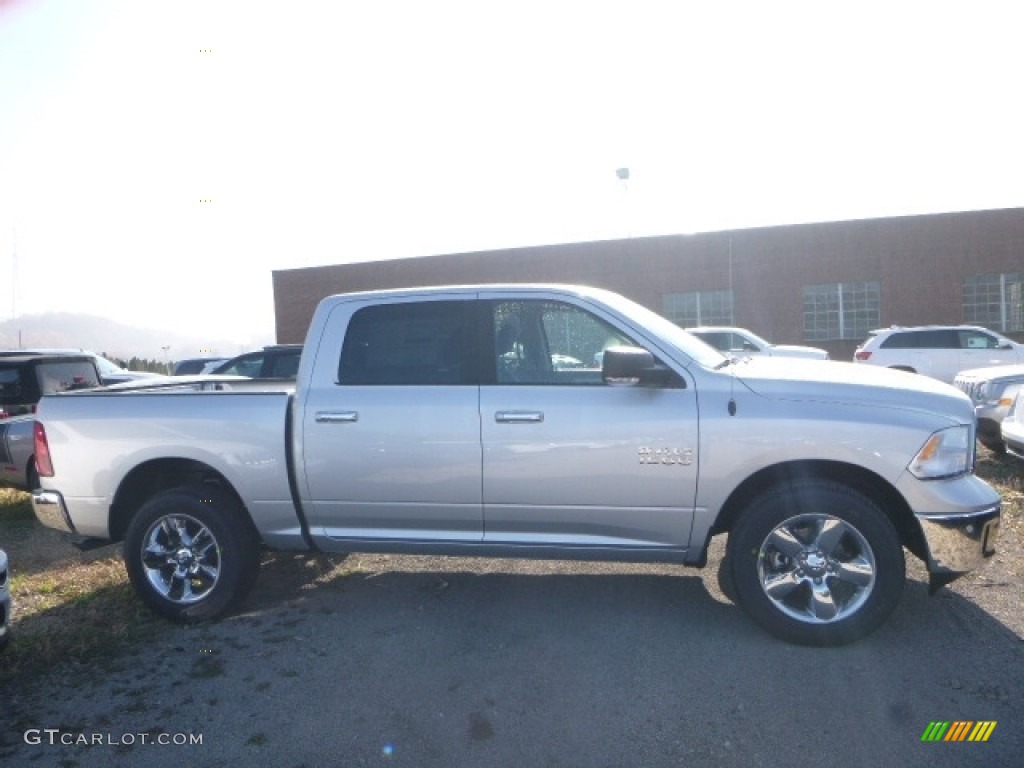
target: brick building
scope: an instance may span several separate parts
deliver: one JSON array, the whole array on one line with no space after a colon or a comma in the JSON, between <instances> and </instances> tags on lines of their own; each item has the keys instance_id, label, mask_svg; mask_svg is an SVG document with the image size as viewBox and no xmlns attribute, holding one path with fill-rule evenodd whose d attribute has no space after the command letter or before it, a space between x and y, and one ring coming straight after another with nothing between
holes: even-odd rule
<instances>
[{"instance_id":1,"label":"brick building","mask_svg":"<svg viewBox=\"0 0 1024 768\"><path fill-rule=\"evenodd\" d=\"M848 359L871 328L938 323L982 325L1024 340L1024 208L1007 209L769 227L687 235L673 235L507 249L274 271L273 278L278 342L302 341L318 300L329 294L373 289L486 282L566 282L598 286L620 292L684 325L717 324L744 326L776 343L802 343L827 348L834 359Z\"/></svg>"}]
</instances>

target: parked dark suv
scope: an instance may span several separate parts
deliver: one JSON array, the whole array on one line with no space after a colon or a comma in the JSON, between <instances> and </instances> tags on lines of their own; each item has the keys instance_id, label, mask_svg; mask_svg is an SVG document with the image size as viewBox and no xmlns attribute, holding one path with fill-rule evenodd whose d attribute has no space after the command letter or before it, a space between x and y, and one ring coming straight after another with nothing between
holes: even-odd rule
<instances>
[{"instance_id":1,"label":"parked dark suv","mask_svg":"<svg viewBox=\"0 0 1024 768\"><path fill-rule=\"evenodd\" d=\"M256 379L276 379L295 380L303 345L299 344L270 345L260 351L242 354L222 364L211 371L212 376L218 374L244 376Z\"/></svg>"},{"instance_id":2,"label":"parked dark suv","mask_svg":"<svg viewBox=\"0 0 1024 768\"><path fill-rule=\"evenodd\" d=\"M32 412L43 395L70 390L94 388L100 385L100 376L92 357L85 355L68 355L34 354L0 354L0 419Z\"/></svg>"}]
</instances>

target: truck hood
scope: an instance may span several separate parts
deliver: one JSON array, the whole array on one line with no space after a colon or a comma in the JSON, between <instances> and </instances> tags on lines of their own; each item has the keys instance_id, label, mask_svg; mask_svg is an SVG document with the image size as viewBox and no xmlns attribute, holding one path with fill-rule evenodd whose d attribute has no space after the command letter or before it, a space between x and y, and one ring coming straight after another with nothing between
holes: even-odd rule
<instances>
[{"instance_id":1,"label":"truck hood","mask_svg":"<svg viewBox=\"0 0 1024 768\"><path fill-rule=\"evenodd\" d=\"M1024 379L1024 364L1007 364L1007 365L970 369L962 371L957 374L957 380L972 381L998 381L1018 379Z\"/></svg>"},{"instance_id":2,"label":"truck hood","mask_svg":"<svg viewBox=\"0 0 1024 768\"><path fill-rule=\"evenodd\" d=\"M909 409L948 415L966 422L974 419L973 405L965 394L953 386L925 376L881 367L856 365L850 362L768 358L740 360L732 366L737 379L754 392L766 398L850 404Z\"/></svg>"},{"instance_id":3,"label":"truck hood","mask_svg":"<svg viewBox=\"0 0 1024 768\"><path fill-rule=\"evenodd\" d=\"M774 355L795 357L817 359L823 359L827 358L827 352L819 348L797 345L773 344L769 346L769 351Z\"/></svg>"}]
</instances>

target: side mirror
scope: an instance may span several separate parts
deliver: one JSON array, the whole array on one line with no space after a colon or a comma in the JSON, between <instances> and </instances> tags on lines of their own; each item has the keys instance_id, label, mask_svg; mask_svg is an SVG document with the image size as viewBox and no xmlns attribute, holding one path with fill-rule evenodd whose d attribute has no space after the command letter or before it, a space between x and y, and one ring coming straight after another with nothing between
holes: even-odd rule
<instances>
[{"instance_id":1,"label":"side mirror","mask_svg":"<svg viewBox=\"0 0 1024 768\"><path fill-rule=\"evenodd\" d=\"M602 377L606 384L634 386L638 385L651 386L662 386L668 382L671 376L671 371L658 363L650 352L642 348L625 346L610 347L603 352Z\"/></svg>"}]
</instances>

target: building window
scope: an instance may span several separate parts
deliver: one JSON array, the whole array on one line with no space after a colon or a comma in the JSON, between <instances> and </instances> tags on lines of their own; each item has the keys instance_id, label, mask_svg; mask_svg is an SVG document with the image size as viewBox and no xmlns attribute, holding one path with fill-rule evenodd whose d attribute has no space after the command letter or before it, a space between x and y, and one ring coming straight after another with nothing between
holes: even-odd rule
<instances>
[{"instance_id":1,"label":"building window","mask_svg":"<svg viewBox=\"0 0 1024 768\"><path fill-rule=\"evenodd\" d=\"M1024 273L1010 273L977 275L969 277L963 282L963 317L965 323L979 325L1001 332L1015 332L1024 331Z\"/></svg>"},{"instance_id":2,"label":"building window","mask_svg":"<svg viewBox=\"0 0 1024 768\"><path fill-rule=\"evenodd\" d=\"M807 341L823 341L849 339L862 340L870 331L880 325L880 282L874 281L855 283L834 283L808 286L804 287L804 336Z\"/></svg>"},{"instance_id":3,"label":"building window","mask_svg":"<svg viewBox=\"0 0 1024 768\"><path fill-rule=\"evenodd\" d=\"M720 290L715 291L663 294L664 315L678 325L685 327L691 327L705 325L733 325L733 295L731 290Z\"/></svg>"}]
</instances>

